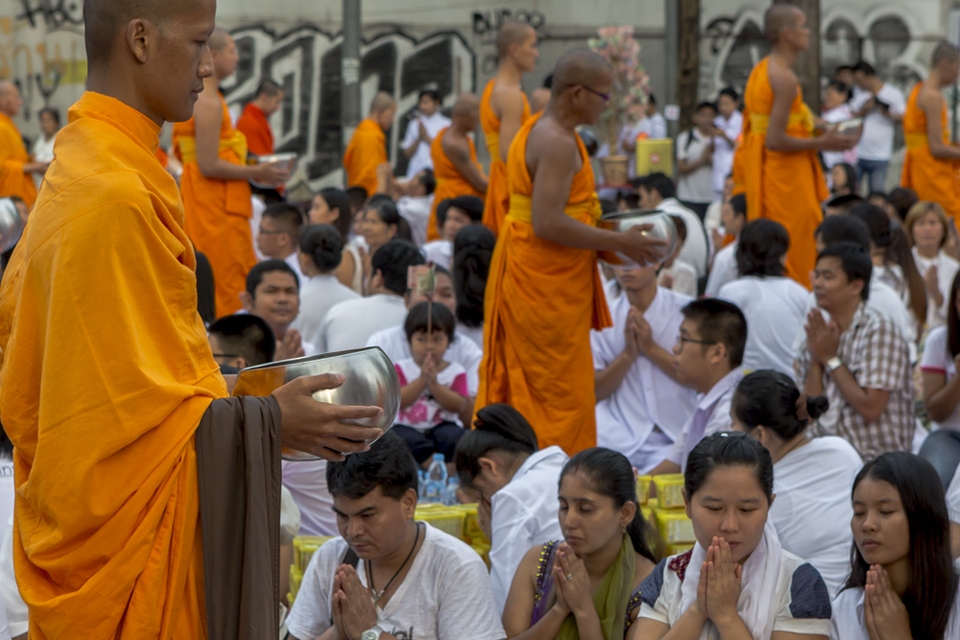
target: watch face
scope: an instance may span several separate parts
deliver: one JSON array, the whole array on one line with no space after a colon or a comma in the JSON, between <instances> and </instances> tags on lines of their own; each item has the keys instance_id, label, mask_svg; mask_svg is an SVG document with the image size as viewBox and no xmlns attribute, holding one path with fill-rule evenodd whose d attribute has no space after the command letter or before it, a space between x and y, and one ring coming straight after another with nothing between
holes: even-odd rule
<instances>
[{"instance_id":1,"label":"watch face","mask_svg":"<svg viewBox=\"0 0 960 640\"><path fill-rule=\"evenodd\" d=\"M361 636L361 640L379 640L380 636L382 635L382 631L378 626L372 629L364 632Z\"/></svg>"}]
</instances>

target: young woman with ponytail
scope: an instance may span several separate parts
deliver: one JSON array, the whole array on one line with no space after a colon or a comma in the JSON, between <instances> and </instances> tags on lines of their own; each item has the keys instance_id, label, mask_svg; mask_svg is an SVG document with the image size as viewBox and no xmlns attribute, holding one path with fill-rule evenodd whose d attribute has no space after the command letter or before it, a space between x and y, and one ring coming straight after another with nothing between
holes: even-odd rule
<instances>
[{"instance_id":1,"label":"young woman with ponytail","mask_svg":"<svg viewBox=\"0 0 960 640\"><path fill-rule=\"evenodd\" d=\"M503 617L503 625L509 638L528 640L572 640L602 638L609 640L623 638L635 621L641 602L640 584L653 570L658 558L650 543L657 538L639 512L634 471L625 455L603 448L593 448L579 453L566 464L560 476L559 495L559 521L563 539L532 548L524 557L514 579Z\"/></svg>"},{"instance_id":2,"label":"young woman with ponytail","mask_svg":"<svg viewBox=\"0 0 960 640\"><path fill-rule=\"evenodd\" d=\"M307 279L300 284L300 311L295 325L305 341L315 345L323 345L321 322L329 309L340 302L356 298L360 296L338 280L336 273L344 254L344 243L342 235L335 227L329 224L312 224L304 229L300 237L298 258L301 270Z\"/></svg>"},{"instance_id":3,"label":"young woman with ponytail","mask_svg":"<svg viewBox=\"0 0 960 640\"><path fill-rule=\"evenodd\" d=\"M815 420L828 409L828 400L823 397L803 397L793 380L784 374L769 370L759 370L741 380L734 396L731 413L734 429L749 434L769 451L774 465L774 492L777 497L770 509L769 519L776 529L784 549L805 559L820 572L832 596L837 593L849 569L849 526L852 510L848 497L837 489L848 485L862 464L859 454L846 440L833 436L809 438L805 432L809 420Z\"/></svg>"}]
</instances>

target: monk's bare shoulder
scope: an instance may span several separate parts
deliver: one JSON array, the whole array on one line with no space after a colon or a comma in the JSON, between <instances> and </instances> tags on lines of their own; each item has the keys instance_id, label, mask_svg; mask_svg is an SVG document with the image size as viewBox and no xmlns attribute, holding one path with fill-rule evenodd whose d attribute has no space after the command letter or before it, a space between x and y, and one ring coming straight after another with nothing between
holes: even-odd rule
<instances>
[{"instance_id":1,"label":"monk's bare shoulder","mask_svg":"<svg viewBox=\"0 0 960 640\"><path fill-rule=\"evenodd\" d=\"M769 82L775 94L779 94L782 92L788 93L791 97L795 94L799 84L798 78L792 69L783 63L775 57L771 57L767 70Z\"/></svg>"},{"instance_id":2,"label":"monk's bare shoulder","mask_svg":"<svg viewBox=\"0 0 960 640\"><path fill-rule=\"evenodd\" d=\"M495 82L490 99L490 103L495 115L502 119L503 113L523 112L523 92L521 87L508 85L502 82Z\"/></svg>"},{"instance_id":3,"label":"monk's bare shoulder","mask_svg":"<svg viewBox=\"0 0 960 640\"><path fill-rule=\"evenodd\" d=\"M564 128L555 120L547 115L541 118L534 126L528 135L525 155L528 167L534 173L540 161L545 158L549 159L551 167L566 166L578 171L582 164L575 133Z\"/></svg>"},{"instance_id":4,"label":"monk's bare shoulder","mask_svg":"<svg viewBox=\"0 0 960 640\"><path fill-rule=\"evenodd\" d=\"M459 135L451 128L446 131L441 139L441 147L445 155L451 158L456 157L469 157L470 153L469 143L466 137Z\"/></svg>"},{"instance_id":5,"label":"monk's bare shoulder","mask_svg":"<svg viewBox=\"0 0 960 640\"><path fill-rule=\"evenodd\" d=\"M944 98L942 92L928 82L924 82L921 86L917 99L918 106L925 111L939 112L944 107Z\"/></svg>"}]
</instances>

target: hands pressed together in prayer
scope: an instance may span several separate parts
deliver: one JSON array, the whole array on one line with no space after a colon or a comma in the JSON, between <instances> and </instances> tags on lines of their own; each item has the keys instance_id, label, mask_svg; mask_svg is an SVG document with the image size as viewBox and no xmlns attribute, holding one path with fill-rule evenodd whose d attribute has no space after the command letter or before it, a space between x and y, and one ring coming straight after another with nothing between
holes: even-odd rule
<instances>
[{"instance_id":1,"label":"hands pressed together in prayer","mask_svg":"<svg viewBox=\"0 0 960 640\"><path fill-rule=\"evenodd\" d=\"M637 309L632 307L629 311L626 326L624 330L625 340L625 353L634 359L642 355L648 355L654 343L651 326L643 316Z\"/></svg>"},{"instance_id":2,"label":"hands pressed together in prayer","mask_svg":"<svg viewBox=\"0 0 960 640\"><path fill-rule=\"evenodd\" d=\"M724 630L735 624L744 625L737 610L737 606L741 591L742 566L733 560L730 546L723 537L714 537L701 566L698 585L696 606L692 608L704 623L709 620L720 629L722 636Z\"/></svg>"},{"instance_id":3,"label":"hands pressed together in prayer","mask_svg":"<svg viewBox=\"0 0 960 640\"><path fill-rule=\"evenodd\" d=\"M805 329L807 336L807 347L814 360L823 365L838 354L841 331L834 321L826 322L820 310L815 308L808 313Z\"/></svg>"},{"instance_id":4,"label":"hands pressed together in prayer","mask_svg":"<svg viewBox=\"0 0 960 640\"><path fill-rule=\"evenodd\" d=\"M589 575L583 562L565 542L560 544L557 550L553 569L556 588L557 601L555 607L565 616L572 613L576 618L591 612L596 613L593 601L592 588Z\"/></svg>"},{"instance_id":5,"label":"hands pressed together in prayer","mask_svg":"<svg viewBox=\"0 0 960 640\"><path fill-rule=\"evenodd\" d=\"M893 589L887 571L880 565L873 565L867 572L867 578L864 594L864 618L870 640L903 640L912 638L909 616L906 608L901 599Z\"/></svg>"},{"instance_id":6,"label":"hands pressed together in prayer","mask_svg":"<svg viewBox=\"0 0 960 640\"><path fill-rule=\"evenodd\" d=\"M375 603L370 592L361 582L355 568L348 565L342 565L338 570L334 578L332 593L332 608L334 623L339 640L359 640L364 632L376 626L378 622Z\"/></svg>"},{"instance_id":7,"label":"hands pressed together in prayer","mask_svg":"<svg viewBox=\"0 0 960 640\"><path fill-rule=\"evenodd\" d=\"M302 344L302 338L300 333L295 329L289 328L282 339L277 341L277 346L274 360L279 361L294 358L303 357L305 354Z\"/></svg>"}]
</instances>

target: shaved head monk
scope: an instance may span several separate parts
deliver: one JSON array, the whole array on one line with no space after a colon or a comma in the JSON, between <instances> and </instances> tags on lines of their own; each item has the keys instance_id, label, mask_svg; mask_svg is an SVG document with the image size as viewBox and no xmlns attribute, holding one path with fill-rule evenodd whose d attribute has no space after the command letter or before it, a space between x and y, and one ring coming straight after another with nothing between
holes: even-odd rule
<instances>
[{"instance_id":1,"label":"shaved head monk","mask_svg":"<svg viewBox=\"0 0 960 640\"><path fill-rule=\"evenodd\" d=\"M284 92L278 84L270 80L263 80L257 88L254 98L247 104L238 120L236 127L246 138L249 152L258 156L264 156L273 154L275 150L274 136L269 121L269 117L281 108L284 100Z\"/></svg>"},{"instance_id":2,"label":"shaved head monk","mask_svg":"<svg viewBox=\"0 0 960 640\"><path fill-rule=\"evenodd\" d=\"M476 131L479 123L479 100L474 93L464 93L459 96L453 108L450 127L441 130L431 144L431 155L433 160L436 183L432 208L427 229L427 240L435 240L441 238L436 223L436 215L437 205L444 200L463 195L470 195L483 198L487 190L488 181L479 164L474 143L468 134Z\"/></svg>"},{"instance_id":3,"label":"shaved head monk","mask_svg":"<svg viewBox=\"0 0 960 640\"><path fill-rule=\"evenodd\" d=\"M578 125L595 123L607 104L602 95L610 92L613 83L612 70L602 57L584 49L562 55L556 66L551 100L542 115L533 116L518 132L507 162L510 204L492 260L485 300L484 351L476 409L494 403L506 403L520 411L534 426L542 446L559 445L571 454L596 445L594 375L589 330L610 326L610 316L599 278L597 250L617 250L642 264L652 262L663 243L646 237L638 226L622 233L596 228L601 212L589 156L575 129Z\"/></svg>"},{"instance_id":4,"label":"shaved head monk","mask_svg":"<svg viewBox=\"0 0 960 640\"><path fill-rule=\"evenodd\" d=\"M12 82L1 80L0 85L0 197L17 197L23 200L28 207L32 207L36 198L37 190L32 174L42 175L49 166L49 162L31 162L30 158L19 130L12 119L21 113L23 102L18 87Z\"/></svg>"},{"instance_id":5,"label":"shaved head monk","mask_svg":"<svg viewBox=\"0 0 960 640\"><path fill-rule=\"evenodd\" d=\"M396 114L397 105L392 95L380 91L371 103L369 117L359 123L348 145L343 157L343 164L346 174L346 183L348 187L359 186L363 187L369 196L377 192L378 182L377 174L379 166L390 163L387 153L385 132L391 128Z\"/></svg>"},{"instance_id":6,"label":"shaved head monk","mask_svg":"<svg viewBox=\"0 0 960 640\"><path fill-rule=\"evenodd\" d=\"M203 79L204 89L193 108L193 117L186 122L175 124L173 131L173 143L183 163L181 190L186 216L185 229L196 249L206 255L213 269L216 292L216 313L218 317L233 313L241 309L240 294L244 291L246 274L257 262L250 223L252 217L251 180L266 186L279 186L289 178L289 167L278 163L246 165L248 146L245 136L234 128L226 102L219 92L219 82L234 73L239 58L233 38L222 29L215 29L208 42L212 57L213 74Z\"/></svg>"},{"instance_id":7,"label":"shaved head monk","mask_svg":"<svg viewBox=\"0 0 960 640\"><path fill-rule=\"evenodd\" d=\"M521 85L523 75L533 70L538 58L537 35L534 29L528 25L517 22L505 22L499 29L496 42L498 55L498 65L496 75L488 82L481 98L480 119L491 158L489 185L485 201L484 224L498 235L509 206L508 187L506 171L506 162L510 146L518 131L530 116L530 107Z\"/></svg>"},{"instance_id":8,"label":"shaved head monk","mask_svg":"<svg viewBox=\"0 0 960 640\"><path fill-rule=\"evenodd\" d=\"M902 169L901 186L912 189L921 200L936 202L941 205L947 214L960 224L960 147L949 142L947 102L942 93L943 88L953 86L960 75L960 52L951 44L942 41L935 49L929 74L926 79L915 86L908 99L903 121L905 143L907 148Z\"/></svg>"},{"instance_id":9,"label":"shaved head monk","mask_svg":"<svg viewBox=\"0 0 960 640\"><path fill-rule=\"evenodd\" d=\"M821 204L829 195L818 157L817 151L837 151L851 149L858 139L831 129L821 136L814 137L814 117L804 102L798 79L793 69L799 55L809 47L809 31L804 13L793 4L775 4L765 13L765 33L772 46L771 54L759 62L752 71L745 90L744 141L736 152L734 181L746 192L748 219L769 218L787 227L791 239L786 266L788 275L810 289L809 275L814 266L817 253L812 243L813 233L822 218Z\"/></svg>"},{"instance_id":10,"label":"shaved head monk","mask_svg":"<svg viewBox=\"0 0 960 640\"><path fill-rule=\"evenodd\" d=\"M379 430L341 424L342 420L379 415L376 407L339 407L312 400L314 390L338 386L342 379L334 375L297 379L268 397L231 398L211 352L197 306L194 250L183 229L184 213L176 183L154 156L164 120L188 120L214 66L208 40L214 28L215 0L85 0L84 12L88 67L87 91L69 111L69 123L58 134L57 151L24 235L14 253L0 289L0 420L13 443L16 492L13 557L19 590L29 609L29 638L149 639L265 638L278 629L278 560L281 445L340 460L340 453L362 451Z\"/></svg>"}]
</instances>

